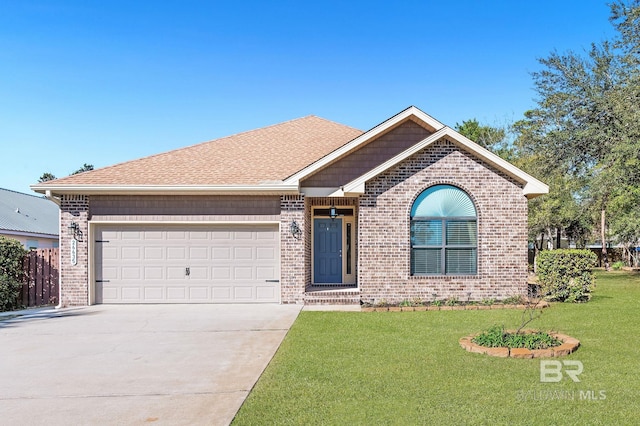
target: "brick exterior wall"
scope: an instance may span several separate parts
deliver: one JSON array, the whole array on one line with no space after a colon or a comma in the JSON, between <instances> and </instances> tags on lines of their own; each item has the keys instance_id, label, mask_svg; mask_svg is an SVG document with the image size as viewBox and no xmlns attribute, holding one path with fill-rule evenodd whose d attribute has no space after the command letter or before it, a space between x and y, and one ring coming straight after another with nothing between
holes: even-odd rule
<instances>
[{"instance_id":1,"label":"brick exterior wall","mask_svg":"<svg viewBox=\"0 0 640 426\"><path fill-rule=\"evenodd\" d=\"M310 269L310 228L308 218L309 208L304 196L281 196L281 222L280 226L281 256L281 304L304 304L304 295ZM291 233L291 224L294 220L302 232L297 238Z\"/></svg>"},{"instance_id":2,"label":"brick exterior wall","mask_svg":"<svg viewBox=\"0 0 640 426\"><path fill-rule=\"evenodd\" d=\"M61 225L60 244L60 284L62 306L83 306L88 304L89 259L88 254L88 231L89 197L81 195L63 195L61 199L60 214ZM77 265L72 265L71 256L71 246L73 237L69 235L68 228L72 222L77 223L82 234L77 240Z\"/></svg>"},{"instance_id":3,"label":"brick exterior wall","mask_svg":"<svg viewBox=\"0 0 640 426\"><path fill-rule=\"evenodd\" d=\"M360 198L358 233L358 279L362 300L366 302L375 302L384 299L392 303L417 297L425 301L440 300L452 297L462 300L502 299L515 295L527 295L527 199L522 193L522 185L482 161L459 149L451 141L441 140L366 183L366 193ZM410 213L413 202L424 189L436 184L451 184L465 190L475 203L478 216L478 274L471 276L410 276Z\"/></svg>"},{"instance_id":4,"label":"brick exterior wall","mask_svg":"<svg viewBox=\"0 0 640 426\"><path fill-rule=\"evenodd\" d=\"M287 304L305 304L305 292L312 283L311 252L312 206L355 206L356 258L357 280L362 301L375 302L384 299L392 303L417 297L427 301L452 297L463 300L501 299L518 294L527 295L527 201L522 192L522 185L444 139L434 144L366 183L366 193L359 198L309 198L302 196L280 196L281 283L281 302ZM435 184L452 184L466 191L475 203L478 215L478 274L471 276L439 276L415 277L410 275L410 210L414 201L422 191ZM61 281L61 298L63 307L88 305L89 266L88 243L89 196L65 195L61 199L60 271ZM71 237L67 230L72 221L79 225L82 235L77 244L77 265L71 265ZM290 232L292 220L297 223L301 231L298 239Z\"/></svg>"}]
</instances>

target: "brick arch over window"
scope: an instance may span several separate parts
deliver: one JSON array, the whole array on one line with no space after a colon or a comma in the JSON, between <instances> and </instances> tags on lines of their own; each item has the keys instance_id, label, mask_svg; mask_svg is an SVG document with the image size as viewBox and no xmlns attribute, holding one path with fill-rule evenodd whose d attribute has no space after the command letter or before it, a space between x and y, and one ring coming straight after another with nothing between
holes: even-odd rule
<instances>
[{"instance_id":1,"label":"brick arch over window","mask_svg":"<svg viewBox=\"0 0 640 426\"><path fill-rule=\"evenodd\" d=\"M467 192L456 186L448 184L438 184L423 190L413 202L410 215L411 275L472 275L477 274L477 248L478 244L477 211L475 204Z\"/></svg>"}]
</instances>

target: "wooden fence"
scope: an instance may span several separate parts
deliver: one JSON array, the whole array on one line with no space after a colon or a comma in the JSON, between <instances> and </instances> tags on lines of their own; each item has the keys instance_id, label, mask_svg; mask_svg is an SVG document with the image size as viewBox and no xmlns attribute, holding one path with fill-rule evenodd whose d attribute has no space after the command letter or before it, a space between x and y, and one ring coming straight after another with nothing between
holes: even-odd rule
<instances>
[{"instance_id":1,"label":"wooden fence","mask_svg":"<svg viewBox=\"0 0 640 426\"><path fill-rule=\"evenodd\" d=\"M23 305L29 307L57 304L59 299L59 248L41 249L31 250L25 257L23 262L25 275L25 282L23 285L20 297Z\"/></svg>"}]
</instances>

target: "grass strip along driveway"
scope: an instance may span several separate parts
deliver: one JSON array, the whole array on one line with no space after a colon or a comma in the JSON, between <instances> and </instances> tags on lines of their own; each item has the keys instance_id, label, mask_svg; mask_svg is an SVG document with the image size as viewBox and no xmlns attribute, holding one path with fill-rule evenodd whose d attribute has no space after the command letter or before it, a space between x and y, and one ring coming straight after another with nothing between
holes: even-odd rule
<instances>
[{"instance_id":1,"label":"grass strip along driveway","mask_svg":"<svg viewBox=\"0 0 640 426\"><path fill-rule=\"evenodd\" d=\"M484 330L495 324L513 328L520 324L522 310L397 312L302 312L275 356L235 418L234 424L500 424L637 424L637 402L640 397L640 323L640 275L627 272L599 272L593 299L585 304L554 304L528 327L568 334L580 340L582 345L574 354L556 360L578 360L584 368L575 381L565 372L559 382L541 381L541 359L504 359L466 352L457 344L460 337ZM576 363L562 368L577 370ZM553 373L544 379L555 379Z\"/></svg>"}]
</instances>

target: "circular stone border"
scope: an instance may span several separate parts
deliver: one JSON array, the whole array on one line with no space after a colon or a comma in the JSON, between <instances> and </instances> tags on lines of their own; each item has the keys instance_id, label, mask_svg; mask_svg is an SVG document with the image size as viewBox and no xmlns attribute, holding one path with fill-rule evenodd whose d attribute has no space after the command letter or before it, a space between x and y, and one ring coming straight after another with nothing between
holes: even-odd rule
<instances>
[{"instance_id":1,"label":"circular stone border","mask_svg":"<svg viewBox=\"0 0 640 426\"><path fill-rule=\"evenodd\" d=\"M484 354L491 356L507 358L507 357L524 359L535 358L549 358L565 356L571 354L580 346L580 341L570 336L558 333L548 332L550 336L554 337L563 343L558 346L546 349L542 349L532 350L525 348L491 347L483 347L471 341L479 334L474 334L464 337L459 340L460 346L469 352ZM524 330L524 333L529 333L538 332L538 330ZM516 330L507 330L507 332L514 333Z\"/></svg>"}]
</instances>

